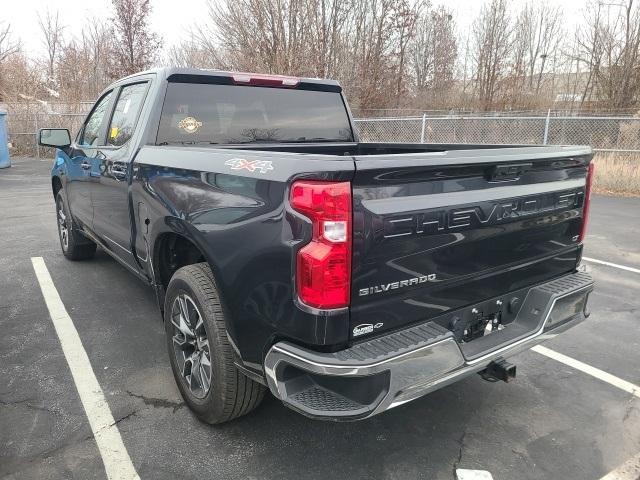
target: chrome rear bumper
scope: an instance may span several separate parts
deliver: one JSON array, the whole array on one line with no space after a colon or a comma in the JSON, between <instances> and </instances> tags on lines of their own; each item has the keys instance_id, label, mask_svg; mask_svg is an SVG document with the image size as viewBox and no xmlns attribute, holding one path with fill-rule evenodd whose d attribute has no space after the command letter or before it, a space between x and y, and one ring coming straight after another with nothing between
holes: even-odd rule
<instances>
[{"instance_id":1,"label":"chrome rear bumper","mask_svg":"<svg viewBox=\"0 0 640 480\"><path fill-rule=\"evenodd\" d=\"M593 280L587 273L575 272L530 289L514 322L503 330L473 341L466 345L457 342L452 332L434 322L422 324L354 345L348 349L332 353L315 352L287 342L279 342L272 346L265 358L265 371L270 391L288 406L310 417L331 420L357 420L369 417L412 400L485 368L492 361L514 355L575 325L588 316L587 305L588 296L593 289Z\"/></svg>"}]
</instances>

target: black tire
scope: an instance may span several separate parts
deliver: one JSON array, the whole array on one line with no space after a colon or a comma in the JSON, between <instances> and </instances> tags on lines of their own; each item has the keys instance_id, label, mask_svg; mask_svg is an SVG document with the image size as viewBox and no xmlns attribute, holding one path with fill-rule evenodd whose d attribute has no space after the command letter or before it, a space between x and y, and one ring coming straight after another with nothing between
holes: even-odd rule
<instances>
[{"instance_id":1,"label":"black tire","mask_svg":"<svg viewBox=\"0 0 640 480\"><path fill-rule=\"evenodd\" d=\"M164 320L167 343L173 374L179 389L186 403L199 419L210 424L224 423L249 413L259 405L265 395L265 387L245 376L234 364L234 352L227 335L226 326L226 314L211 270L206 262L183 267L176 271L171 279L167 289L164 308ZM188 333L178 327L181 318L186 318L193 331ZM206 362L207 351L210 365L208 382ZM196 364L199 372L194 378L193 369ZM186 308L187 314L183 316L180 308ZM201 346L202 334L206 335ZM207 381L210 385L205 389Z\"/></svg>"},{"instance_id":2,"label":"black tire","mask_svg":"<svg viewBox=\"0 0 640 480\"><path fill-rule=\"evenodd\" d=\"M71 260L85 260L94 257L97 245L89 239L83 235L74 227L73 222L65 201L62 190L56 194L56 217L60 243L62 251L65 257Z\"/></svg>"}]
</instances>

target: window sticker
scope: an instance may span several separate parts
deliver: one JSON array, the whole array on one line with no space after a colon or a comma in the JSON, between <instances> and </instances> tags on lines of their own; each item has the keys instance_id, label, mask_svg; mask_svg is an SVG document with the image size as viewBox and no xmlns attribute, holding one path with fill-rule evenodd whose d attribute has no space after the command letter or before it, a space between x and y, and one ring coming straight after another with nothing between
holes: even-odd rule
<instances>
[{"instance_id":1,"label":"window sticker","mask_svg":"<svg viewBox=\"0 0 640 480\"><path fill-rule=\"evenodd\" d=\"M128 111L131 104L131 100L130 98L126 100L125 105L123 110L123 114L126 115Z\"/></svg>"},{"instance_id":2,"label":"window sticker","mask_svg":"<svg viewBox=\"0 0 640 480\"><path fill-rule=\"evenodd\" d=\"M178 123L178 127L185 131L186 133L191 134L196 133L203 124L195 118L190 116L183 119Z\"/></svg>"},{"instance_id":3,"label":"window sticker","mask_svg":"<svg viewBox=\"0 0 640 480\"><path fill-rule=\"evenodd\" d=\"M113 139L117 138L119 132L119 128L117 127L112 127L110 131L110 138Z\"/></svg>"}]
</instances>

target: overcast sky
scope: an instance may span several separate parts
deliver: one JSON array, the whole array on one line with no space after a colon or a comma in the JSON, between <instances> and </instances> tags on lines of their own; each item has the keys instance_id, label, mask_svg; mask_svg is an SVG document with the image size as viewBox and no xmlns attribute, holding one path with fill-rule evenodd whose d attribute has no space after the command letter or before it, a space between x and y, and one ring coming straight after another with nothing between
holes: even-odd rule
<instances>
[{"instance_id":1,"label":"overcast sky","mask_svg":"<svg viewBox=\"0 0 640 480\"><path fill-rule=\"evenodd\" d=\"M43 52L37 24L37 13L44 11L48 8L52 11L58 10L64 23L73 31L80 31L83 21L88 15L106 19L111 16L111 2L107 0L0 0L2 4L0 8L0 20L10 22L15 35L20 37L28 54L38 54ZM151 21L151 27L164 38L164 46L169 46L179 41L191 25L200 21L207 16L207 0L151 0L153 9ZM444 3L453 10L461 33L467 30L482 4L484 0L434 0L434 4ZM580 21L582 11L588 0L546 0L553 5L561 5L566 19L565 24L568 28ZM527 0L511 0L514 11L525 4Z\"/></svg>"}]
</instances>

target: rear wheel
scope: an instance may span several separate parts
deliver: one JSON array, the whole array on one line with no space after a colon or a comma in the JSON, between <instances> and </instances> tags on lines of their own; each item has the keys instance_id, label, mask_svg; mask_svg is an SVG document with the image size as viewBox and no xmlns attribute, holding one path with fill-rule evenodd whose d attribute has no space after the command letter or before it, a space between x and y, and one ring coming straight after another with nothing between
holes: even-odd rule
<instances>
[{"instance_id":1,"label":"rear wheel","mask_svg":"<svg viewBox=\"0 0 640 480\"><path fill-rule=\"evenodd\" d=\"M164 319L166 335L172 370L181 393L187 404L202 421L212 424L223 423L248 413L259 405L265 393L265 387L247 377L234 366L234 353L227 336L226 317L211 269L205 262L181 268L174 274L168 286L165 300Z\"/></svg>"},{"instance_id":2,"label":"rear wheel","mask_svg":"<svg viewBox=\"0 0 640 480\"><path fill-rule=\"evenodd\" d=\"M74 226L63 196L62 191L58 191L56 198L56 209L57 223L60 243L63 254L69 259L74 260L82 260L91 258L95 255L96 249L96 244L80 233Z\"/></svg>"}]
</instances>

